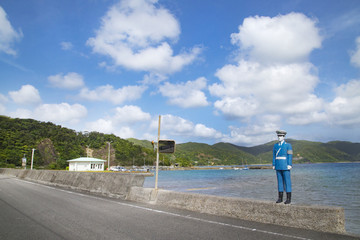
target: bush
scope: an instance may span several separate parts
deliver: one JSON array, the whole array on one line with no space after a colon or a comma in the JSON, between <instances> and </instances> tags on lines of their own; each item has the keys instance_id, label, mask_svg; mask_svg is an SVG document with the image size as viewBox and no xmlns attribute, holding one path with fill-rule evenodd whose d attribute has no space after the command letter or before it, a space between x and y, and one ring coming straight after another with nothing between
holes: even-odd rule
<instances>
[{"instance_id":1,"label":"bush","mask_svg":"<svg viewBox=\"0 0 360 240\"><path fill-rule=\"evenodd\" d=\"M0 163L0 168L15 168L16 167L15 164Z\"/></svg>"},{"instance_id":2,"label":"bush","mask_svg":"<svg viewBox=\"0 0 360 240\"><path fill-rule=\"evenodd\" d=\"M57 169L57 164L55 163L51 163L48 165L48 169L52 169L53 170Z\"/></svg>"}]
</instances>

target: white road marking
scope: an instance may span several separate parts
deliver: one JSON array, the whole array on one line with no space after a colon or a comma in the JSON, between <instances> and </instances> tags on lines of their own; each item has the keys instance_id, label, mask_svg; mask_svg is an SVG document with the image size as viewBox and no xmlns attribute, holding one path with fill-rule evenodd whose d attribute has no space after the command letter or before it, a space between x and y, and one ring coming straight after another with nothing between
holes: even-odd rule
<instances>
[{"instance_id":1,"label":"white road marking","mask_svg":"<svg viewBox=\"0 0 360 240\"><path fill-rule=\"evenodd\" d=\"M312 240L310 239L296 236L285 234L268 231L257 229L247 227L238 225L231 224L220 222L203 219L189 216L190 215L183 215L155 209L139 206L133 204L120 202L112 200L106 198L102 198L91 195L88 195L76 192L66 190L37 183L24 180L22 180L15 178L15 180L29 183L35 185L40 186L59 191L65 192L71 194L80 196L109 202L124 206L135 208L143 210L176 217L188 219L205 223L207 223L235 228L254 232L258 232L267 234L295 239L306 240Z\"/></svg>"}]
</instances>

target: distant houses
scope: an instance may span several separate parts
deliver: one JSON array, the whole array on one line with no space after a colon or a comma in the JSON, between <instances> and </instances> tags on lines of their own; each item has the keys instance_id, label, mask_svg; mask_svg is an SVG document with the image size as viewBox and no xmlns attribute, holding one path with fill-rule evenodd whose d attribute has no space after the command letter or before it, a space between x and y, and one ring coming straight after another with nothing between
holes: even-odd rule
<instances>
[{"instance_id":1,"label":"distant houses","mask_svg":"<svg viewBox=\"0 0 360 240\"><path fill-rule=\"evenodd\" d=\"M104 171L104 163L107 161L101 159L86 157L81 157L79 158L66 161L69 162L69 171Z\"/></svg>"}]
</instances>

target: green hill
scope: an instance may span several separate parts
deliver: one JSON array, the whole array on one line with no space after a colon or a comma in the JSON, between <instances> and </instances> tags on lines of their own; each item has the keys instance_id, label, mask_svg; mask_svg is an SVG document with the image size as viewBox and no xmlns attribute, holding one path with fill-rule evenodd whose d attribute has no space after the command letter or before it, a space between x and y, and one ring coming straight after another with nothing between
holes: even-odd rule
<instances>
[{"instance_id":1,"label":"green hill","mask_svg":"<svg viewBox=\"0 0 360 240\"><path fill-rule=\"evenodd\" d=\"M34 163L35 167L44 167L56 169L64 169L67 165L67 160L87 156L86 147L90 147L93 157L108 160L108 146L107 142L111 142L110 155L111 165L143 165L145 160L146 164L152 165L155 158L155 153L147 148L142 147L120 138L112 134L106 134L95 132L89 132L83 133L62 127L49 122L42 122L30 119L14 119L0 115L0 167L10 167L21 166L21 160L25 154L28 160L27 163L30 164L32 149L36 149L34 156Z\"/></svg>"},{"instance_id":2,"label":"green hill","mask_svg":"<svg viewBox=\"0 0 360 240\"><path fill-rule=\"evenodd\" d=\"M177 144L175 153L173 157L172 163L176 162L186 166L195 165L231 165L254 164L270 164L272 161L272 149L276 141L272 141L258 146L248 147L239 146L229 143L220 142L213 145L209 145L204 143L198 143L190 142L181 144ZM292 144L294 152L294 163L312 163L335 162L349 162L360 161L360 143L356 143L337 141L326 143L288 139L286 141ZM151 146L151 142L144 140L138 141L134 141L134 143L138 142L144 146Z\"/></svg>"},{"instance_id":3,"label":"green hill","mask_svg":"<svg viewBox=\"0 0 360 240\"><path fill-rule=\"evenodd\" d=\"M127 138L129 139L125 139L130 142L131 142L136 145L138 145L145 148L152 149L153 149L153 146L150 141L146 140L140 140L133 138Z\"/></svg>"},{"instance_id":4,"label":"green hill","mask_svg":"<svg viewBox=\"0 0 360 240\"><path fill-rule=\"evenodd\" d=\"M359 159L360 161L360 143L353 143L345 141L334 141L323 144L327 147L333 148L346 153L353 157L355 159Z\"/></svg>"},{"instance_id":5,"label":"green hill","mask_svg":"<svg viewBox=\"0 0 360 240\"><path fill-rule=\"evenodd\" d=\"M49 122L42 122L30 119L14 119L0 115L0 167L13 167L21 165L21 159L25 154L30 165L31 149L36 148L34 161L35 167L42 167L64 169L67 165L66 160L87 156L86 147L90 148L94 157L107 160L108 148L107 142L111 142L111 151L110 155L111 165L144 165L142 164L153 165L157 157L150 141L133 139L122 139L112 134L106 134L95 132L77 132ZM221 142L211 145L203 143L188 142L176 145L176 152L172 154L160 154L160 165L178 164L182 166L207 165L231 165L254 164L268 164L272 162L272 150L276 140L262 145L250 147L237 146L233 144ZM360 161L360 143L354 143L342 141L334 141L326 143L289 139L285 141L292 144L294 152L294 163L344 162Z\"/></svg>"}]
</instances>

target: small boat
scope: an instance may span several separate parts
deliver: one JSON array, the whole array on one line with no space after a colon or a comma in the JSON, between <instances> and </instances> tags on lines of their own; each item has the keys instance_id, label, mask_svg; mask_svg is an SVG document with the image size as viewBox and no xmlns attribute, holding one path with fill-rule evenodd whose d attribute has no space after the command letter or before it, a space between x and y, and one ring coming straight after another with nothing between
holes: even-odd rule
<instances>
[{"instance_id":1,"label":"small boat","mask_svg":"<svg viewBox=\"0 0 360 240\"><path fill-rule=\"evenodd\" d=\"M242 166L244 166L242 169L243 170L249 170L249 168L247 167L247 162L245 159L245 165L246 163L245 167L244 165L243 158L242 161Z\"/></svg>"}]
</instances>

